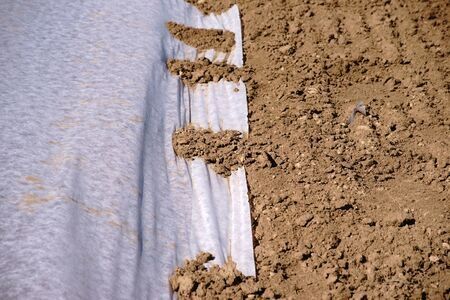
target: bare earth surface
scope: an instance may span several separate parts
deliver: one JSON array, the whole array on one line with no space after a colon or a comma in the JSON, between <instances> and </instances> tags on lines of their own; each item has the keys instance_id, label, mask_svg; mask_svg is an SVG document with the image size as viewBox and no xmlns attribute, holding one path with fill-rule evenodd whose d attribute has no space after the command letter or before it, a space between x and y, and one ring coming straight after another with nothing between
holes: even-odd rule
<instances>
[{"instance_id":1,"label":"bare earth surface","mask_svg":"<svg viewBox=\"0 0 450 300\"><path fill-rule=\"evenodd\" d=\"M224 176L242 164L246 167L252 212L257 278L246 278L236 271L231 261L222 268L214 267L208 271L203 265L211 258L203 254L175 272L170 282L181 298L209 298L362 299L450 299L450 57L450 5L448 1L390 0L341 1L331 0L238 0L242 16L246 62L245 80L248 90L250 133L244 137L235 132L214 133L189 128L174 135L174 147L178 154L187 158L202 157ZM191 1L206 12L223 11L232 1ZM357 112L352 123L347 122L359 100L365 105L365 115ZM187 137L194 136L200 143L194 145Z\"/></svg>"}]
</instances>

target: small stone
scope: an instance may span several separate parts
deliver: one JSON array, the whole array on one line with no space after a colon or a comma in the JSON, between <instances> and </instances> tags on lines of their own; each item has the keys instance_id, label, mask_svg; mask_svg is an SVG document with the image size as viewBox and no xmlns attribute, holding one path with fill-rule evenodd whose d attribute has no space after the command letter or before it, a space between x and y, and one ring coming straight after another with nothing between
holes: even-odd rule
<instances>
[{"instance_id":1,"label":"small stone","mask_svg":"<svg viewBox=\"0 0 450 300\"><path fill-rule=\"evenodd\" d=\"M368 281L370 282L374 282L376 278L375 268L371 265L370 264L367 268L366 274L367 278Z\"/></svg>"},{"instance_id":2,"label":"small stone","mask_svg":"<svg viewBox=\"0 0 450 300\"><path fill-rule=\"evenodd\" d=\"M291 55L295 53L296 50L295 47L296 46L286 45L284 46L283 46L278 49L282 54L286 54Z\"/></svg>"},{"instance_id":3,"label":"small stone","mask_svg":"<svg viewBox=\"0 0 450 300\"><path fill-rule=\"evenodd\" d=\"M332 235L329 240L328 249L328 250L335 249L338 247L341 241L341 239L335 235Z\"/></svg>"},{"instance_id":4,"label":"small stone","mask_svg":"<svg viewBox=\"0 0 450 300\"><path fill-rule=\"evenodd\" d=\"M414 225L415 223L415 219L408 214L406 213L391 213L386 216L385 221L387 225L401 227L408 225Z\"/></svg>"},{"instance_id":5,"label":"small stone","mask_svg":"<svg viewBox=\"0 0 450 300\"><path fill-rule=\"evenodd\" d=\"M334 206L336 208L334 209L345 210L349 210L353 208L352 202L351 204L350 201L345 199L341 199L337 201Z\"/></svg>"},{"instance_id":6,"label":"small stone","mask_svg":"<svg viewBox=\"0 0 450 300\"><path fill-rule=\"evenodd\" d=\"M404 262L403 258L399 255L390 255L390 256L386 258L384 262L386 265L394 268L398 266L398 267L402 267L404 266Z\"/></svg>"},{"instance_id":7,"label":"small stone","mask_svg":"<svg viewBox=\"0 0 450 300\"><path fill-rule=\"evenodd\" d=\"M363 292L362 292L355 294L353 297L353 299L358 300L367 300L368 298L367 294Z\"/></svg>"},{"instance_id":8,"label":"small stone","mask_svg":"<svg viewBox=\"0 0 450 300\"><path fill-rule=\"evenodd\" d=\"M309 249L305 248L304 248L300 250L299 254L300 260L304 261L305 260L309 259L311 256L311 251Z\"/></svg>"},{"instance_id":9,"label":"small stone","mask_svg":"<svg viewBox=\"0 0 450 300\"><path fill-rule=\"evenodd\" d=\"M329 284L333 284L337 282L338 280L338 276L334 274L330 274L327 279L327 283Z\"/></svg>"},{"instance_id":10,"label":"small stone","mask_svg":"<svg viewBox=\"0 0 450 300\"><path fill-rule=\"evenodd\" d=\"M367 260L365 256L361 254L357 254L355 258L356 262L361 263L365 263Z\"/></svg>"},{"instance_id":11,"label":"small stone","mask_svg":"<svg viewBox=\"0 0 450 300\"><path fill-rule=\"evenodd\" d=\"M302 227L306 227L309 222L314 218L314 215L310 214L311 213L307 213L301 216L297 219L296 223Z\"/></svg>"},{"instance_id":12,"label":"small stone","mask_svg":"<svg viewBox=\"0 0 450 300\"><path fill-rule=\"evenodd\" d=\"M400 81L393 78L389 78L385 83L386 86L389 91L393 91L397 88L400 83Z\"/></svg>"},{"instance_id":13,"label":"small stone","mask_svg":"<svg viewBox=\"0 0 450 300\"><path fill-rule=\"evenodd\" d=\"M266 289L262 295L262 298L271 299L273 299L275 296L274 292L269 288L270 289Z\"/></svg>"},{"instance_id":14,"label":"small stone","mask_svg":"<svg viewBox=\"0 0 450 300\"><path fill-rule=\"evenodd\" d=\"M449 244L444 242L443 244L442 242L442 245L445 249L450 250L450 245Z\"/></svg>"},{"instance_id":15,"label":"small stone","mask_svg":"<svg viewBox=\"0 0 450 300\"><path fill-rule=\"evenodd\" d=\"M258 163L264 167L269 167L271 168L276 166L277 165L273 158L266 152L261 153L263 154L258 155L257 160Z\"/></svg>"},{"instance_id":16,"label":"small stone","mask_svg":"<svg viewBox=\"0 0 450 300\"><path fill-rule=\"evenodd\" d=\"M267 160L269 163L269 165L268 166L272 168L272 167L276 167L277 165L276 161L274 159L269 153L265 153Z\"/></svg>"},{"instance_id":17,"label":"small stone","mask_svg":"<svg viewBox=\"0 0 450 300\"><path fill-rule=\"evenodd\" d=\"M338 44L341 45L345 45L347 41L346 40L346 39L344 35L340 35L338 38Z\"/></svg>"},{"instance_id":18,"label":"small stone","mask_svg":"<svg viewBox=\"0 0 450 300\"><path fill-rule=\"evenodd\" d=\"M440 258L439 257L435 255L431 255L429 258L429 259L431 262L436 263L440 261Z\"/></svg>"},{"instance_id":19,"label":"small stone","mask_svg":"<svg viewBox=\"0 0 450 300\"><path fill-rule=\"evenodd\" d=\"M297 21L293 22L289 22L289 33L294 34L298 34L301 29L301 28Z\"/></svg>"},{"instance_id":20,"label":"small stone","mask_svg":"<svg viewBox=\"0 0 450 300\"><path fill-rule=\"evenodd\" d=\"M370 226L374 226L375 225L375 221L373 219L369 218L365 218L363 219L362 220L362 224Z\"/></svg>"},{"instance_id":21,"label":"small stone","mask_svg":"<svg viewBox=\"0 0 450 300\"><path fill-rule=\"evenodd\" d=\"M347 169L351 169L353 168L353 164L349 162L342 162L341 165L342 167Z\"/></svg>"}]
</instances>

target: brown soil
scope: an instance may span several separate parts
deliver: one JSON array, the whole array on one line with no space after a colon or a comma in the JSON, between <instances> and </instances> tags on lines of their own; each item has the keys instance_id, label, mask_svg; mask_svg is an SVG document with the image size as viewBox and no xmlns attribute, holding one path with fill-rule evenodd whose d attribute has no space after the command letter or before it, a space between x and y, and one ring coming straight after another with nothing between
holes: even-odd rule
<instances>
[{"instance_id":1,"label":"brown soil","mask_svg":"<svg viewBox=\"0 0 450 300\"><path fill-rule=\"evenodd\" d=\"M224 266L220 267L213 265L208 269L203 265L214 258L211 254L205 253L200 253L195 260L187 261L183 268L178 268L170 279L171 286L181 299L213 299L217 297L219 292L221 298L232 299L238 299L246 295L257 293L262 290L254 278L246 277L236 269L236 265L229 259Z\"/></svg>"},{"instance_id":2,"label":"brown soil","mask_svg":"<svg viewBox=\"0 0 450 300\"><path fill-rule=\"evenodd\" d=\"M209 49L213 49L219 52L230 53L235 44L235 40L234 33L227 31L222 30L206 29L201 29L188 27L183 25L172 22L168 22L167 27L171 34L186 44L196 48L200 51L204 51Z\"/></svg>"},{"instance_id":3,"label":"brown soil","mask_svg":"<svg viewBox=\"0 0 450 300\"><path fill-rule=\"evenodd\" d=\"M244 163L244 140L241 132L229 130L216 133L211 132L213 131L202 129L196 129L193 127L187 127L178 131L173 134L173 144L174 150L177 155L186 159L191 159L199 157L205 160L208 164L212 164L214 171L223 176L230 176L232 171L236 170Z\"/></svg>"},{"instance_id":4,"label":"brown soil","mask_svg":"<svg viewBox=\"0 0 450 300\"><path fill-rule=\"evenodd\" d=\"M223 79L229 81L238 82L241 77L244 77L245 71L235 66L224 63L213 63L206 58L203 58L193 62L185 60L169 60L167 64L169 70L172 74L177 75L182 79L185 84L191 86L197 84L204 84L210 82L217 82Z\"/></svg>"},{"instance_id":5,"label":"brown soil","mask_svg":"<svg viewBox=\"0 0 450 300\"><path fill-rule=\"evenodd\" d=\"M249 82L249 115L250 129L244 155L251 154L254 162L245 163L251 202L257 275L257 280L235 275L236 280L214 279L223 282L223 288L209 283L219 272L216 267L207 277L205 271L187 270L183 274L195 283L184 296L231 298L350 299L408 298L417 299L448 299L450 295L450 91L449 20L450 4L445 0L427 1L412 0L406 1L351 1L237 0L242 14L246 66L254 71ZM357 113L351 123L347 122L359 101L365 105L365 114ZM257 162L258 153L266 155L267 164ZM247 290L248 282L257 286ZM196 294L202 283L202 294ZM215 1L208 1L213 8Z\"/></svg>"},{"instance_id":6,"label":"brown soil","mask_svg":"<svg viewBox=\"0 0 450 300\"><path fill-rule=\"evenodd\" d=\"M234 0L223 0L217 1L195 0L187 0L185 1L189 3L196 6L199 10L203 11L205 14L214 13L219 14L229 9L232 5L236 3L236 1Z\"/></svg>"}]
</instances>

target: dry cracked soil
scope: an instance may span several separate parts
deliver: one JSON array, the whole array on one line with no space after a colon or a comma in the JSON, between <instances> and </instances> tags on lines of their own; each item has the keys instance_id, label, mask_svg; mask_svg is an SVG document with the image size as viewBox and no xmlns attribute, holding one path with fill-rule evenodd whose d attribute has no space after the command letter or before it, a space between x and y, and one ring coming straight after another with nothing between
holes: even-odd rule
<instances>
[{"instance_id":1,"label":"dry cracked soil","mask_svg":"<svg viewBox=\"0 0 450 300\"><path fill-rule=\"evenodd\" d=\"M220 12L237 2L242 15L246 67L242 74L247 85L250 131L245 137L233 131L218 133L187 127L174 135L174 151L187 158L202 157L221 175L227 176L240 165L246 167L252 218L257 277L244 277L230 261L222 267L206 268L204 264L212 259L206 252L175 271L170 283L181 299L450 299L450 68L449 50L450 2L443 0L426 1L420 0L272 0L204 1L188 0L206 13ZM221 78L226 78L226 67L218 66ZM196 69L194 64L184 68Z\"/></svg>"}]
</instances>

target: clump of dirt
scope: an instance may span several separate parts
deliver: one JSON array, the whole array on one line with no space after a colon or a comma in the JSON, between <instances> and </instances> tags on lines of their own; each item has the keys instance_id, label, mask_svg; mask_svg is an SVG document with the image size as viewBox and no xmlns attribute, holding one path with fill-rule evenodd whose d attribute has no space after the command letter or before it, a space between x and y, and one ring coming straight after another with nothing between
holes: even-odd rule
<instances>
[{"instance_id":1,"label":"clump of dirt","mask_svg":"<svg viewBox=\"0 0 450 300\"><path fill-rule=\"evenodd\" d=\"M203 84L211 82L217 82L223 79L230 81L237 82L242 78L246 77L246 70L237 67L226 63L212 63L207 57L194 62L186 60L169 60L167 64L169 71L174 75L179 76L186 85L191 86L197 84Z\"/></svg>"},{"instance_id":2,"label":"clump of dirt","mask_svg":"<svg viewBox=\"0 0 450 300\"><path fill-rule=\"evenodd\" d=\"M236 0L223 0L214 2L202 0L187 0L185 1L195 6L201 11L206 14L215 13L215 14L219 14L229 9L232 5L236 3Z\"/></svg>"},{"instance_id":3,"label":"clump of dirt","mask_svg":"<svg viewBox=\"0 0 450 300\"><path fill-rule=\"evenodd\" d=\"M206 29L195 28L189 27L173 22L168 22L167 27L172 35L186 44L196 48L200 51L204 51L209 49L213 49L219 52L226 53L230 53L235 45L235 37L234 33L226 30Z\"/></svg>"},{"instance_id":4,"label":"clump of dirt","mask_svg":"<svg viewBox=\"0 0 450 300\"><path fill-rule=\"evenodd\" d=\"M450 150L449 5L448 1L398 1L296 0L251 1L237 0L243 17L246 66L252 68L252 93L248 95L250 131L244 148L256 161L245 164L251 203L258 285L271 291L270 298L313 299L374 299L385 298L448 299L450 292ZM357 113L351 123L347 122L359 101L365 105L365 114ZM268 153L267 164L258 163L256 153Z\"/></svg>"},{"instance_id":5,"label":"clump of dirt","mask_svg":"<svg viewBox=\"0 0 450 300\"><path fill-rule=\"evenodd\" d=\"M215 258L209 253L200 253L194 260L186 261L184 266L176 269L170 280L171 287L177 294L180 299L245 299L251 299L264 293L264 289L260 287L254 278L244 276L243 274L236 269L236 265L230 259L221 267L214 265L207 269L205 265Z\"/></svg>"},{"instance_id":6,"label":"clump of dirt","mask_svg":"<svg viewBox=\"0 0 450 300\"><path fill-rule=\"evenodd\" d=\"M227 130L215 133L208 129L199 129L190 125L175 131L172 137L174 150L177 155L186 159L202 158L207 164L211 164L214 171L218 174L225 177L231 176L231 172L243 166L257 166L257 168L272 168L277 166L275 159L270 155L274 154L256 147L256 143L251 141L239 131Z\"/></svg>"},{"instance_id":7,"label":"clump of dirt","mask_svg":"<svg viewBox=\"0 0 450 300\"><path fill-rule=\"evenodd\" d=\"M230 176L232 171L237 170L244 163L245 159L244 149L245 147L245 140L241 132L230 130L223 131L216 133L206 129L197 129L192 126L188 126L177 131L173 134L173 144L174 150L177 155L186 159L193 159L200 156L206 163L211 164L215 172L226 177Z\"/></svg>"}]
</instances>

